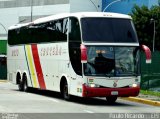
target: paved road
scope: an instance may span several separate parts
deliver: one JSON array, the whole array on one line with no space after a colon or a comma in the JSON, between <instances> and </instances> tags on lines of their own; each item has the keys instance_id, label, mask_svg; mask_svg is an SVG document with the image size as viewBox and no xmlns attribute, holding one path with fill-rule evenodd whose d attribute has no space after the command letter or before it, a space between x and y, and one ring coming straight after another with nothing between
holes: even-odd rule
<instances>
[{"instance_id":1,"label":"paved road","mask_svg":"<svg viewBox=\"0 0 160 119\"><path fill-rule=\"evenodd\" d=\"M160 107L156 107L138 103L127 101L121 100L123 99L118 99L116 103L114 105L110 105L106 104L106 102L104 98L85 99L74 97L70 102L63 100L59 94L59 93L52 92L46 91L40 91L34 90L30 92L26 93L27 92L21 92L17 90L17 86L10 83L2 83L1 81L0 86L0 113L68 113L82 114L87 115L88 113L92 114L109 113L160 113ZM43 115L41 114L41 117L45 115L46 114Z\"/></svg>"}]
</instances>

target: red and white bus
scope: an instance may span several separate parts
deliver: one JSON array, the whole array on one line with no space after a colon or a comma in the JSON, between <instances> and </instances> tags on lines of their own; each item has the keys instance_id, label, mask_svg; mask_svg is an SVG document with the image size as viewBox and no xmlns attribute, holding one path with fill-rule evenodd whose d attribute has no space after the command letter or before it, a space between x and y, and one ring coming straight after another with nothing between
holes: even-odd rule
<instances>
[{"instance_id":1,"label":"red and white bus","mask_svg":"<svg viewBox=\"0 0 160 119\"><path fill-rule=\"evenodd\" d=\"M22 24L18 24L10 27L8 33L8 48L7 52L8 74L8 80L18 85L20 91L26 91L30 88L35 88L54 91L62 93L64 99L69 99L71 95L82 97L106 97L107 101L111 103L116 101L117 97L137 96L139 94L140 86L140 49L144 50L147 58L146 62L150 62L151 58L150 49L146 46L140 46L132 20L130 16L116 13L86 12L81 13L70 13L60 14L38 19L30 23Z\"/></svg>"}]
</instances>

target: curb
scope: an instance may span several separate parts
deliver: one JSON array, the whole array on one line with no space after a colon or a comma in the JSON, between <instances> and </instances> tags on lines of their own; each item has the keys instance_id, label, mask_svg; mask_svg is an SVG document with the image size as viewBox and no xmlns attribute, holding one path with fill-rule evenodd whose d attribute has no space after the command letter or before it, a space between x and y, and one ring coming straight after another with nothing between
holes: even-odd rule
<instances>
[{"instance_id":1,"label":"curb","mask_svg":"<svg viewBox=\"0 0 160 119\"><path fill-rule=\"evenodd\" d=\"M8 80L0 80L0 83L4 83L9 81Z\"/></svg>"},{"instance_id":2,"label":"curb","mask_svg":"<svg viewBox=\"0 0 160 119\"><path fill-rule=\"evenodd\" d=\"M141 98L133 97L129 97L127 98L120 98L122 99L135 102L146 104L154 106L160 106L160 101L154 101Z\"/></svg>"}]
</instances>

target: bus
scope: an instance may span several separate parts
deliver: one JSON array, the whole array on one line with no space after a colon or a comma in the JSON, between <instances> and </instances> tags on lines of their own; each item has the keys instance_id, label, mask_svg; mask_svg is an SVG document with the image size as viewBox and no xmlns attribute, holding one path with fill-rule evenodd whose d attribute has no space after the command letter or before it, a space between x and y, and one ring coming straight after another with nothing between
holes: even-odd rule
<instances>
[{"instance_id":1,"label":"bus","mask_svg":"<svg viewBox=\"0 0 160 119\"><path fill-rule=\"evenodd\" d=\"M118 97L138 96L140 89L140 51L143 50L146 55L146 61L148 64L151 60L151 53L149 48L144 45L140 45L137 36L132 20L131 16L115 13L89 12L81 12L77 13L64 13L41 18L29 23L17 24L10 27L8 31L7 61L8 73L7 71L8 80L15 84L17 84L20 91L26 91L30 88L60 92L65 100L69 100L72 95L79 97L106 97L108 103L114 103Z\"/></svg>"}]
</instances>

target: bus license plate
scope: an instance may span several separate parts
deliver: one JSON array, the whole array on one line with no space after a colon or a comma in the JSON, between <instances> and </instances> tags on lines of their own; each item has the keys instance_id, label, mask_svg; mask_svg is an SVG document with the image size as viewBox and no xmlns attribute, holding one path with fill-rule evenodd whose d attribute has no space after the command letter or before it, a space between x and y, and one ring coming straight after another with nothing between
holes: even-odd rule
<instances>
[{"instance_id":1,"label":"bus license plate","mask_svg":"<svg viewBox=\"0 0 160 119\"><path fill-rule=\"evenodd\" d=\"M112 90L111 95L118 95L118 91L113 91Z\"/></svg>"}]
</instances>

